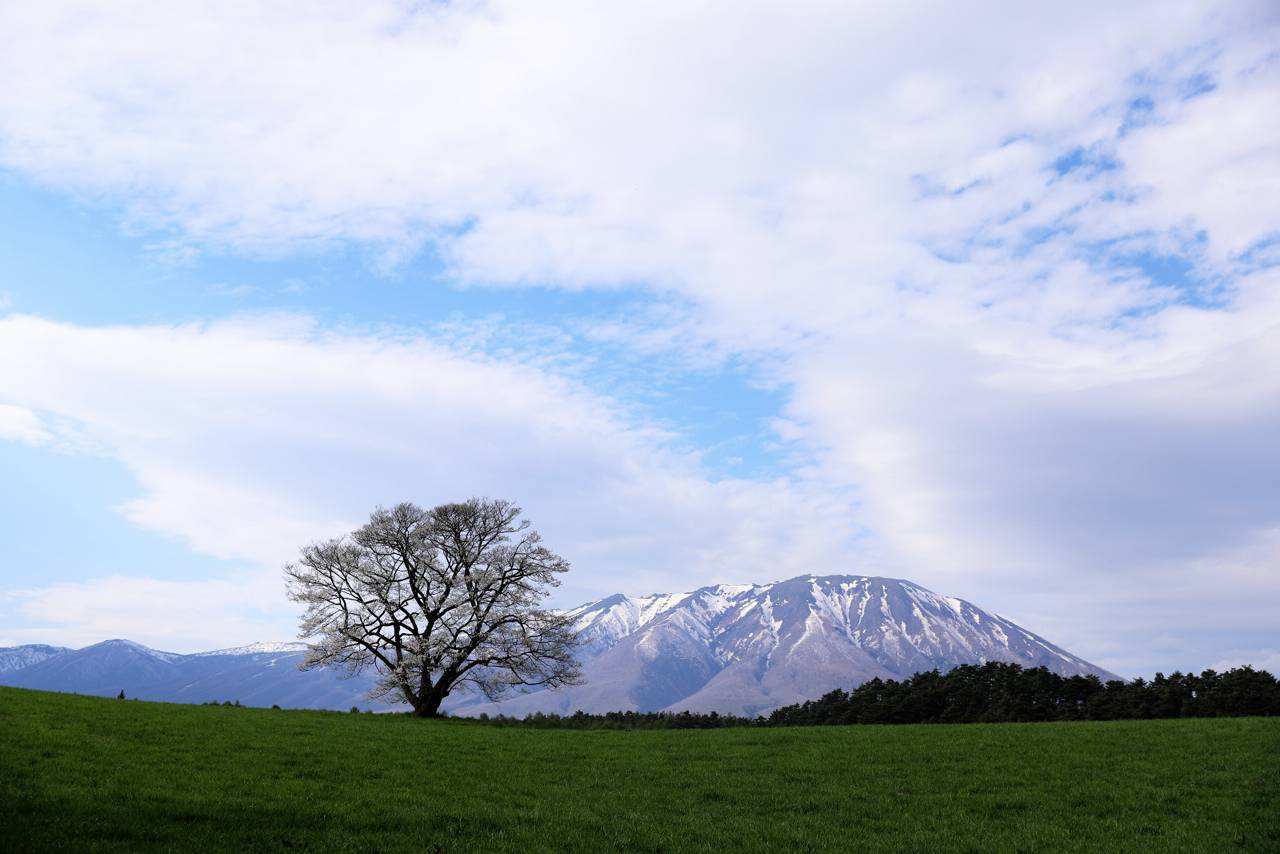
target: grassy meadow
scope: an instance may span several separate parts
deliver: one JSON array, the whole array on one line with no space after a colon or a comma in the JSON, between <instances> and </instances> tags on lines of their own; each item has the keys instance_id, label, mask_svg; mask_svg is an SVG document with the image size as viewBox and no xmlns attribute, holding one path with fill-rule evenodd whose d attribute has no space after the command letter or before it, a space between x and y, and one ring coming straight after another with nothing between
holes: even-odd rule
<instances>
[{"instance_id":1,"label":"grassy meadow","mask_svg":"<svg viewBox=\"0 0 1280 854\"><path fill-rule=\"evenodd\" d=\"M11 850L584 851L1216 851L1280 851L1280 718L1257 718L1020 724L820 727L776 729L621 731L560 731L502 728L467 721L425 721L399 716L171 705L0 689L0 848Z\"/></svg>"}]
</instances>

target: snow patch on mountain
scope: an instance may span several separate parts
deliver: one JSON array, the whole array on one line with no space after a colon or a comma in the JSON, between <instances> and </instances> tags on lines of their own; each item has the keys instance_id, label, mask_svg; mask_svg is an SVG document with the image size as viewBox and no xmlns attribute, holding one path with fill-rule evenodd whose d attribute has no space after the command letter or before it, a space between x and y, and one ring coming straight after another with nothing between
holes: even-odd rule
<instances>
[{"instance_id":1,"label":"snow patch on mountain","mask_svg":"<svg viewBox=\"0 0 1280 854\"><path fill-rule=\"evenodd\" d=\"M553 691L535 691L492 704L477 695L457 694L445 703L450 714L527 714L535 712L684 710L754 715L876 678L903 678L922 671L998 661L1045 667L1062 675L1094 674L1104 679L1117 678L1008 620L955 597L943 596L905 580L867 576L805 576L769 584L713 585L686 592L644 596L614 595L569 611L578 628L584 684ZM37 645L0 649L0 684L112 696L125 689L127 696L179 702L240 699L244 704L312 708L387 707L362 699L374 679L369 672L350 679L339 668L301 672L296 665L307 646L296 642L263 642L187 655L154 650L132 641L115 639L76 651Z\"/></svg>"},{"instance_id":2,"label":"snow patch on mountain","mask_svg":"<svg viewBox=\"0 0 1280 854\"><path fill-rule=\"evenodd\" d=\"M0 674L20 670L71 650L67 648L40 644L33 644L13 647L0 648Z\"/></svg>"},{"instance_id":3,"label":"snow patch on mountain","mask_svg":"<svg viewBox=\"0 0 1280 854\"><path fill-rule=\"evenodd\" d=\"M1045 667L1062 674L1112 675L1012 623L956 597L943 596L906 580L867 576L804 576L765 585L714 585L687 592L636 597L621 594L583 605L571 612L578 622L585 686L534 692L499 703L459 702L457 712L524 714L534 711L691 710L754 714L820 695L836 687L849 689L871 678L903 678L919 671L998 661Z\"/></svg>"},{"instance_id":4,"label":"snow patch on mountain","mask_svg":"<svg viewBox=\"0 0 1280 854\"><path fill-rule=\"evenodd\" d=\"M102 649L125 650L160 661L171 663L185 657L181 654L163 651L150 648L140 643L125 639L111 639L94 645L85 649Z\"/></svg>"},{"instance_id":5,"label":"snow patch on mountain","mask_svg":"<svg viewBox=\"0 0 1280 854\"><path fill-rule=\"evenodd\" d=\"M307 644L295 642L257 642L247 645L191 654L195 656L227 656L273 654L293 654L306 652L308 648Z\"/></svg>"}]
</instances>

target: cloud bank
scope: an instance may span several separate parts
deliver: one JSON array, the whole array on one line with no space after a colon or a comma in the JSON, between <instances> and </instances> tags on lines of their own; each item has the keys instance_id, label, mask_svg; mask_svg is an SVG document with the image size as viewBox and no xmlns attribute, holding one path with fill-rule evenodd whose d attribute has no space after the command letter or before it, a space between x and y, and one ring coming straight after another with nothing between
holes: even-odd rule
<instances>
[{"instance_id":1,"label":"cloud bank","mask_svg":"<svg viewBox=\"0 0 1280 854\"><path fill-rule=\"evenodd\" d=\"M64 414L133 468L150 493L129 514L216 553L274 560L276 548L230 517L216 538L196 522L206 507L244 506L246 519L277 518L292 539L338 523L406 478L536 495L555 528L605 577L620 570L754 578L769 563L848 570L848 532L868 530L858 558L1005 610L1117 671L1210 648L1274 647L1280 583L1273 544L1280 520L1280 464L1272 446L1280 420L1280 142L1278 12L1271 2L1084 4L1052 9L989 4L816 4L784 14L765 4L490 3L428 5L119 4L108 11L52 3L1 12L0 91L0 162L44 183L118 206L125 221L173 250L284 254L359 244L390 266L429 246L459 284L580 289L642 286L694 312L676 335L612 326L607 334L647 347L738 353L788 390L785 430L820 460L820 470L779 483L712 483L646 428L554 376L511 365L462 362L422 340L407 343L327 331L226 327L93 330L12 320L7 337L38 348L67 398L10 380L3 392L9 405ZM166 418L148 431L93 395L102 386L131 388L132 410ZM231 369L145 379L169 349L196 366L231 362ZM429 451L462 436L476 444L447 460ZM80 385L76 377L99 359L117 373ZM489 461L487 448L524 444L524 454ZM209 408L250 419L200 425ZM325 499L327 484L341 484L352 504ZM124 364L103 354L140 348Z\"/></svg>"},{"instance_id":2,"label":"cloud bank","mask_svg":"<svg viewBox=\"0 0 1280 854\"><path fill-rule=\"evenodd\" d=\"M411 499L428 506L476 494L516 498L546 538L577 567L562 605L611 594L619 583L641 590L679 589L711 578L766 577L837 564L854 532L848 510L836 490L796 477L768 482L708 479L697 459L670 448L670 435L624 414L614 402L538 368L458 353L428 338L406 332L330 331L297 316L250 317L205 325L85 328L20 315L0 319L0 363L24 368L0 373L0 397L44 416L45 434L71 452L106 454L130 467L146 494L119 509L138 525L182 537L197 551L263 568L280 600L280 568L306 542L351 531L376 506ZM39 608L44 593L24 598L31 616L55 613ZM139 591L163 587L177 596L182 589L143 581ZM60 594L62 620L72 622L69 600ZM206 602L199 582L183 598ZM108 587L119 594L126 582L118 578Z\"/></svg>"}]
</instances>

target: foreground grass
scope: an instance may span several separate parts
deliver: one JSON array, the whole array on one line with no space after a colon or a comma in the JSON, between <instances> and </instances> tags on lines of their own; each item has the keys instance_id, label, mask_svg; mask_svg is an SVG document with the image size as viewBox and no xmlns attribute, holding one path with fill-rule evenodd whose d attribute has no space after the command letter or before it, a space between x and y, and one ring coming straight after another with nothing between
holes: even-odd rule
<instances>
[{"instance_id":1,"label":"foreground grass","mask_svg":"<svg viewBox=\"0 0 1280 854\"><path fill-rule=\"evenodd\" d=\"M1280 851L1280 718L1126 722L670 731L546 731L391 716L168 705L0 689L0 849L155 850L532 851L820 850L1005 851L1119 850Z\"/></svg>"}]
</instances>

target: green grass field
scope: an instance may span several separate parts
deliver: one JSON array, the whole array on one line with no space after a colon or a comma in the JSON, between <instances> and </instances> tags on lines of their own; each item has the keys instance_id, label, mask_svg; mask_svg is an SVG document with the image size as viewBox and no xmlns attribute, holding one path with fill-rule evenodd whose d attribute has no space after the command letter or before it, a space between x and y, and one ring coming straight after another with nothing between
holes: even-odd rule
<instances>
[{"instance_id":1,"label":"green grass field","mask_svg":"<svg viewBox=\"0 0 1280 854\"><path fill-rule=\"evenodd\" d=\"M1048 851L1087 850L1280 851L1280 719L657 731L547 731L392 716L168 705L0 689L0 846L7 850L71 850L598 851L767 850Z\"/></svg>"}]
</instances>

